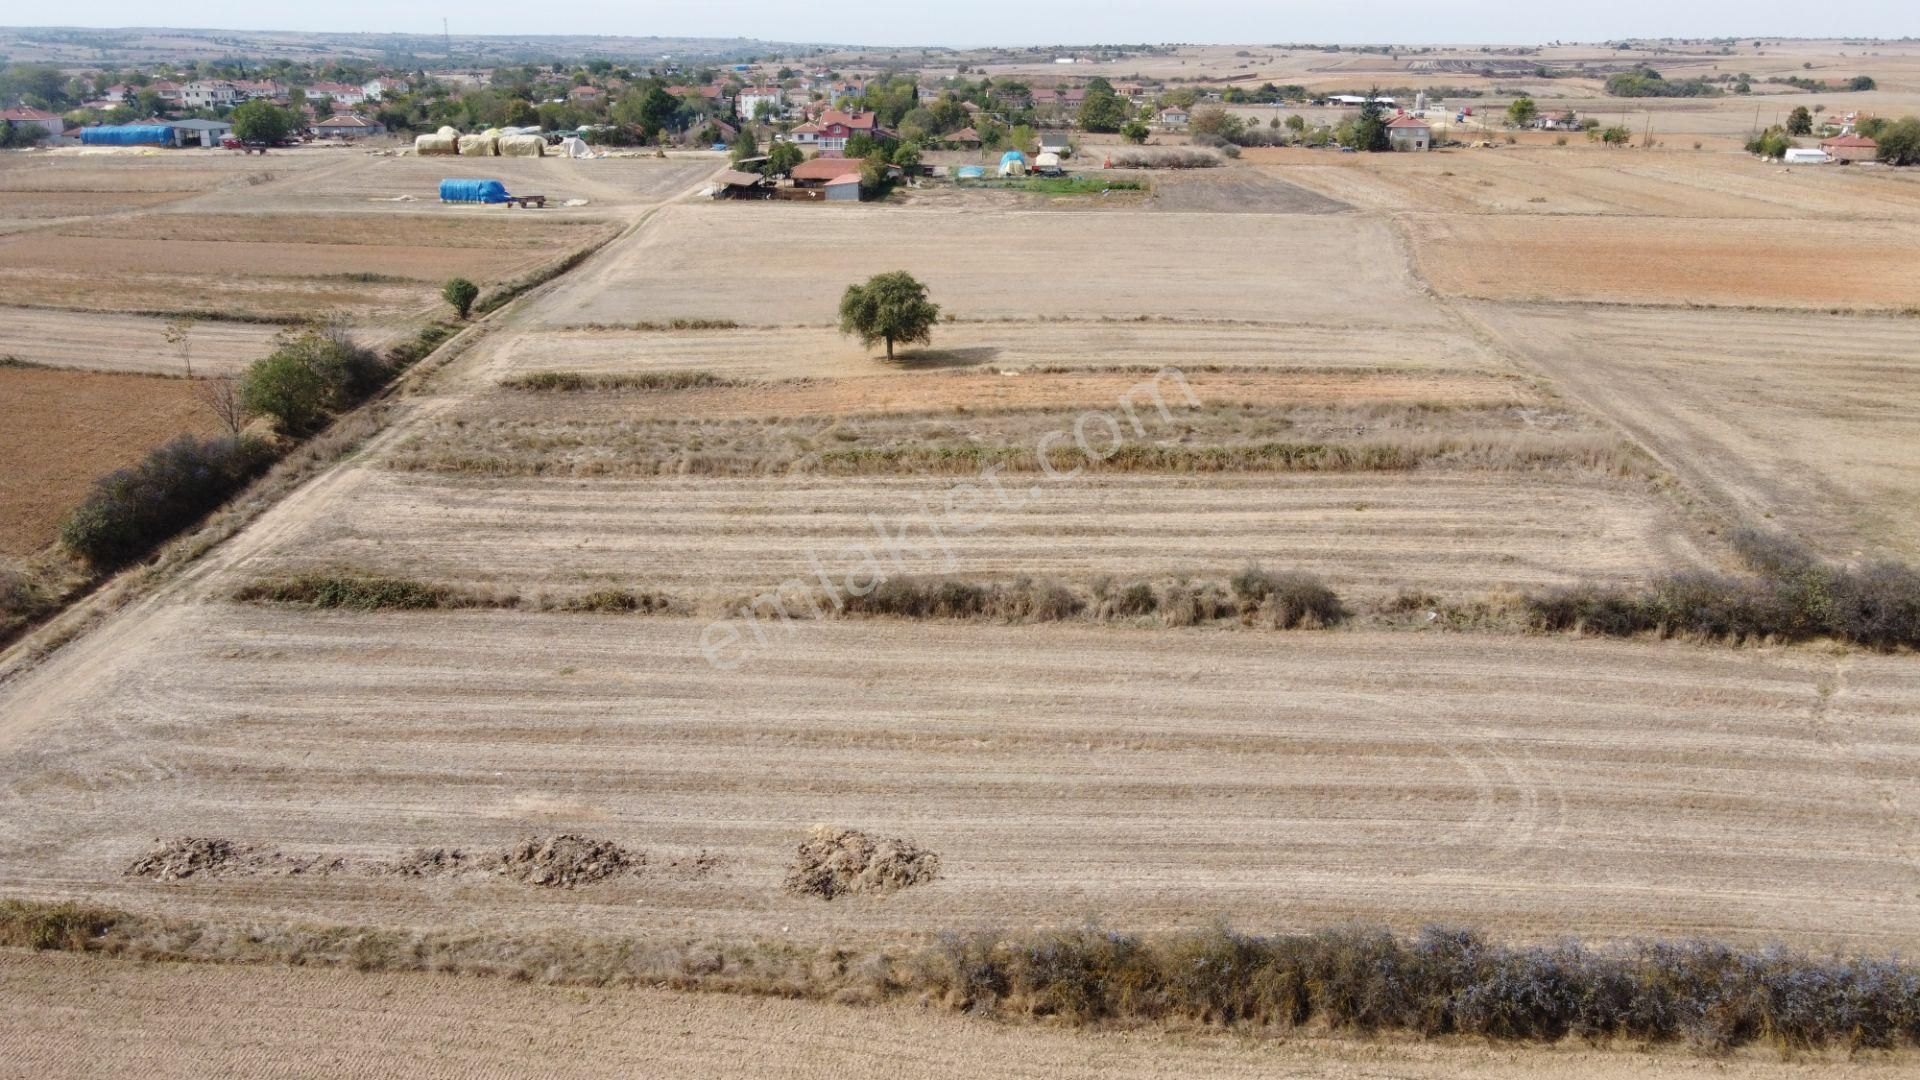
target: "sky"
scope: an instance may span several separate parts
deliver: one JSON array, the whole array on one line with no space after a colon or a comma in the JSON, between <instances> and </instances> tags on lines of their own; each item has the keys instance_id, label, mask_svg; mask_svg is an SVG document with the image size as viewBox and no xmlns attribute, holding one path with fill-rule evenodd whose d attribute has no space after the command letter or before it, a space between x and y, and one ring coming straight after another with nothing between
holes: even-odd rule
<instances>
[{"instance_id":1,"label":"sky","mask_svg":"<svg viewBox=\"0 0 1920 1080\"><path fill-rule=\"evenodd\" d=\"M216 28L438 33L445 15L455 33L527 35L539 33L727 37L866 45L1021 45L1160 42L1265 44L1294 42L1535 44L1552 40L1595 41L1621 37L1784 36L1920 36L1920 3L1913 0L1853 0L1836 8L1794 0L1623 0L1584 4L1467 0L1387 0L1366 4L1321 0L1312 3L1237 0L988 0L932 3L909 0L838 0L810 5L783 0L569 0L563 4L530 6L520 0L468 0L458 5L393 4L392 0L331 0L325 4L263 5L247 0L199 0L187 7L157 8L148 0L93 0L81 9L39 4L0 16L0 24L114 26L191 25Z\"/></svg>"}]
</instances>

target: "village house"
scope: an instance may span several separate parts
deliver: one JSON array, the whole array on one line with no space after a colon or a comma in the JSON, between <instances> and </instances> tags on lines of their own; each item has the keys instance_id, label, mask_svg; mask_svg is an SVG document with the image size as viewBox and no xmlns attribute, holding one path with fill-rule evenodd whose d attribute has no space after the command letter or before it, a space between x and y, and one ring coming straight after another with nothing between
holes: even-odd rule
<instances>
[{"instance_id":1,"label":"village house","mask_svg":"<svg viewBox=\"0 0 1920 1080\"><path fill-rule=\"evenodd\" d=\"M821 129L819 123L808 121L797 126L786 135L786 140L804 148L810 148L817 147Z\"/></svg>"},{"instance_id":2,"label":"village house","mask_svg":"<svg viewBox=\"0 0 1920 1080\"><path fill-rule=\"evenodd\" d=\"M333 116L314 125L314 133L323 138L361 137L385 134L386 128L382 123L353 113Z\"/></svg>"},{"instance_id":3,"label":"village house","mask_svg":"<svg viewBox=\"0 0 1920 1080\"><path fill-rule=\"evenodd\" d=\"M59 137L65 129L64 121L57 115L24 105L20 105L0 113L0 120L3 120L8 128L39 128L45 132L45 137L50 139Z\"/></svg>"},{"instance_id":4,"label":"village house","mask_svg":"<svg viewBox=\"0 0 1920 1080\"><path fill-rule=\"evenodd\" d=\"M1858 134L1847 134L1823 140L1819 147L1837 162L1847 163L1873 161L1877 159L1878 145L1874 139Z\"/></svg>"},{"instance_id":5,"label":"village house","mask_svg":"<svg viewBox=\"0 0 1920 1080\"><path fill-rule=\"evenodd\" d=\"M410 89L410 83L402 79L387 77L378 77L368 81L361 87L365 100L378 101L389 95L398 95L407 93Z\"/></svg>"},{"instance_id":6,"label":"village house","mask_svg":"<svg viewBox=\"0 0 1920 1080\"><path fill-rule=\"evenodd\" d=\"M1191 118L1190 114L1186 109L1176 106L1171 106L1158 111L1157 120L1161 127L1168 129L1176 129L1186 127Z\"/></svg>"},{"instance_id":7,"label":"village house","mask_svg":"<svg viewBox=\"0 0 1920 1080\"><path fill-rule=\"evenodd\" d=\"M360 87L334 82L315 82L305 89L308 99L325 98L336 103L352 106L363 103L366 99L365 91Z\"/></svg>"},{"instance_id":8,"label":"village house","mask_svg":"<svg viewBox=\"0 0 1920 1080\"><path fill-rule=\"evenodd\" d=\"M871 112L844 113L836 110L828 110L820 117L817 144L822 154L837 155L843 152L849 139L858 133L874 137L882 132L876 121L876 115Z\"/></svg>"},{"instance_id":9,"label":"village house","mask_svg":"<svg viewBox=\"0 0 1920 1080\"><path fill-rule=\"evenodd\" d=\"M941 137L944 142L955 149L980 149L983 140L974 127L968 126L949 133Z\"/></svg>"},{"instance_id":10,"label":"village house","mask_svg":"<svg viewBox=\"0 0 1920 1080\"><path fill-rule=\"evenodd\" d=\"M169 80L159 79L149 83L145 89L153 92L163 103L177 104L181 99L181 87L176 83Z\"/></svg>"},{"instance_id":11,"label":"village house","mask_svg":"<svg viewBox=\"0 0 1920 1080\"><path fill-rule=\"evenodd\" d=\"M242 100L242 95L234 84L225 80L192 81L181 88L179 102L183 107L193 109L214 109L231 107Z\"/></svg>"},{"instance_id":12,"label":"village house","mask_svg":"<svg viewBox=\"0 0 1920 1080\"><path fill-rule=\"evenodd\" d=\"M605 101L607 96L605 90L599 87L587 85L571 87L566 94L568 102L577 105L589 105Z\"/></svg>"},{"instance_id":13,"label":"village house","mask_svg":"<svg viewBox=\"0 0 1920 1080\"><path fill-rule=\"evenodd\" d=\"M1040 153L1057 155L1061 157L1069 156L1071 152L1071 138L1066 131L1055 130L1039 132L1037 138Z\"/></svg>"},{"instance_id":14,"label":"village house","mask_svg":"<svg viewBox=\"0 0 1920 1080\"><path fill-rule=\"evenodd\" d=\"M736 115L746 121L754 121L763 104L773 115L778 115L784 110L784 92L778 87L756 86L743 88L736 97Z\"/></svg>"},{"instance_id":15,"label":"village house","mask_svg":"<svg viewBox=\"0 0 1920 1080\"><path fill-rule=\"evenodd\" d=\"M1409 115L1402 114L1387 123L1387 133L1391 149L1395 151L1425 151L1430 149L1431 128L1425 121Z\"/></svg>"},{"instance_id":16,"label":"village house","mask_svg":"<svg viewBox=\"0 0 1920 1080\"><path fill-rule=\"evenodd\" d=\"M1573 110L1558 110L1558 111L1542 113L1535 118L1532 126L1538 130L1561 131L1581 131L1584 125Z\"/></svg>"}]
</instances>

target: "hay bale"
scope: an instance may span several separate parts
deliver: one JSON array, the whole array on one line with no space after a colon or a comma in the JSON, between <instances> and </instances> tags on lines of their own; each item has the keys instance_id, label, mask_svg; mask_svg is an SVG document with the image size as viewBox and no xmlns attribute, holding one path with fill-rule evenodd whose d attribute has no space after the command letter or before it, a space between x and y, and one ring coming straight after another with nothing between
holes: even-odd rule
<instances>
[{"instance_id":1,"label":"hay bale","mask_svg":"<svg viewBox=\"0 0 1920 1080\"><path fill-rule=\"evenodd\" d=\"M500 138L496 143L499 156L508 157L543 157L547 145L542 137L535 135L513 135Z\"/></svg>"},{"instance_id":2,"label":"hay bale","mask_svg":"<svg viewBox=\"0 0 1920 1080\"><path fill-rule=\"evenodd\" d=\"M458 129L451 126L443 125L435 134L441 137L453 140L457 142L461 134Z\"/></svg>"},{"instance_id":3,"label":"hay bale","mask_svg":"<svg viewBox=\"0 0 1920 1080\"><path fill-rule=\"evenodd\" d=\"M858 830L816 824L798 847L795 862L790 866L785 885L787 892L830 900L845 894L871 894L882 895L935 880L940 874L940 857L906 839L877 837Z\"/></svg>"},{"instance_id":4,"label":"hay bale","mask_svg":"<svg viewBox=\"0 0 1920 1080\"><path fill-rule=\"evenodd\" d=\"M497 156L498 152L496 138L482 134L463 136L457 142L457 151L460 156Z\"/></svg>"},{"instance_id":5,"label":"hay bale","mask_svg":"<svg viewBox=\"0 0 1920 1080\"><path fill-rule=\"evenodd\" d=\"M458 136L452 138L435 135L423 135L415 137L415 153L420 156L439 155L454 155L458 153Z\"/></svg>"}]
</instances>

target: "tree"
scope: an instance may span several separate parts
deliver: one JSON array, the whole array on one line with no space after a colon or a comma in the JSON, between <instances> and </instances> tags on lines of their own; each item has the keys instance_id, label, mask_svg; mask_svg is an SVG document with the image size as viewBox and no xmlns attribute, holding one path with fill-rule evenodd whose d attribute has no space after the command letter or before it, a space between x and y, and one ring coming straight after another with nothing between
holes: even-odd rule
<instances>
[{"instance_id":1,"label":"tree","mask_svg":"<svg viewBox=\"0 0 1920 1080\"><path fill-rule=\"evenodd\" d=\"M849 285L839 304L840 328L842 333L859 337L863 345L870 346L877 341L884 341L888 360L894 359L896 343L928 343L940 313L938 306L927 300L927 288L904 270L876 275L863 285Z\"/></svg>"},{"instance_id":2,"label":"tree","mask_svg":"<svg viewBox=\"0 0 1920 1080\"><path fill-rule=\"evenodd\" d=\"M1905 166L1920 165L1920 118L1909 116L1884 126L1876 140L1878 144L1877 156L1879 160L1890 165Z\"/></svg>"},{"instance_id":3,"label":"tree","mask_svg":"<svg viewBox=\"0 0 1920 1080\"><path fill-rule=\"evenodd\" d=\"M1615 124L1599 130L1596 137L1609 147L1626 146L1631 141L1632 135L1631 129L1623 125Z\"/></svg>"},{"instance_id":4,"label":"tree","mask_svg":"<svg viewBox=\"0 0 1920 1080\"><path fill-rule=\"evenodd\" d=\"M232 437L238 438L247 419L251 414L242 395L240 382L229 374L194 381L193 395L221 424Z\"/></svg>"},{"instance_id":5,"label":"tree","mask_svg":"<svg viewBox=\"0 0 1920 1080\"><path fill-rule=\"evenodd\" d=\"M1133 144L1144 144L1151 135L1149 127L1137 118L1128 121L1120 130L1121 135Z\"/></svg>"},{"instance_id":6,"label":"tree","mask_svg":"<svg viewBox=\"0 0 1920 1080\"><path fill-rule=\"evenodd\" d=\"M904 141L895 146L890 156L891 163L904 169L911 169L918 166L922 159L922 149L918 143L910 141Z\"/></svg>"},{"instance_id":7,"label":"tree","mask_svg":"<svg viewBox=\"0 0 1920 1080\"><path fill-rule=\"evenodd\" d=\"M1764 158L1777 160L1783 158L1787 150L1794 145L1781 127L1773 126L1758 134L1746 144L1746 150Z\"/></svg>"},{"instance_id":8,"label":"tree","mask_svg":"<svg viewBox=\"0 0 1920 1080\"><path fill-rule=\"evenodd\" d=\"M1786 129L1789 134L1802 136L1812 134L1812 115L1805 106L1797 106L1790 113L1786 123Z\"/></svg>"},{"instance_id":9,"label":"tree","mask_svg":"<svg viewBox=\"0 0 1920 1080\"><path fill-rule=\"evenodd\" d=\"M1244 135L1244 122L1237 116L1218 107L1199 110L1191 114L1189 132L1195 136L1209 135L1232 141Z\"/></svg>"},{"instance_id":10,"label":"tree","mask_svg":"<svg viewBox=\"0 0 1920 1080\"><path fill-rule=\"evenodd\" d=\"M255 362L249 369L241 389L243 403L249 412L273 417L284 432L301 435L316 429L325 416L326 383L315 370L296 356L281 351Z\"/></svg>"},{"instance_id":11,"label":"tree","mask_svg":"<svg viewBox=\"0 0 1920 1080\"><path fill-rule=\"evenodd\" d=\"M1096 79L1088 88L1077 116L1078 125L1087 132L1107 133L1118 132L1128 119L1128 105L1104 80Z\"/></svg>"},{"instance_id":12,"label":"tree","mask_svg":"<svg viewBox=\"0 0 1920 1080\"><path fill-rule=\"evenodd\" d=\"M788 173L805 159L804 153L797 144L785 141L776 143L770 148L763 171L766 175L774 176Z\"/></svg>"},{"instance_id":13,"label":"tree","mask_svg":"<svg viewBox=\"0 0 1920 1080\"><path fill-rule=\"evenodd\" d=\"M744 160L759 156L759 148L755 137L750 127L743 124L730 153L730 159L733 164L738 165Z\"/></svg>"},{"instance_id":14,"label":"tree","mask_svg":"<svg viewBox=\"0 0 1920 1080\"><path fill-rule=\"evenodd\" d=\"M1507 123L1513 127L1527 127L1537 118L1538 110L1536 103L1531 97L1523 95L1513 100L1509 105L1507 111Z\"/></svg>"},{"instance_id":15,"label":"tree","mask_svg":"<svg viewBox=\"0 0 1920 1080\"><path fill-rule=\"evenodd\" d=\"M177 350L183 362L184 373L188 378L192 378L191 355L191 335L198 318L192 315L180 315L168 320L163 327L163 339Z\"/></svg>"},{"instance_id":16,"label":"tree","mask_svg":"<svg viewBox=\"0 0 1920 1080\"><path fill-rule=\"evenodd\" d=\"M1370 92L1353 124L1351 145L1356 149L1368 152L1387 151L1391 149L1384 104L1379 101L1377 92Z\"/></svg>"},{"instance_id":17,"label":"tree","mask_svg":"<svg viewBox=\"0 0 1920 1080\"><path fill-rule=\"evenodd\" d=\"M1877 85L1874 79L1868 76L1862 75L1852 78L1849 82L1847 88L1850 92L1863 92L1876 90Z\"/></svg>"},{"instance_id":18,"label":"tree","mask_svg":"<svg viewBox=\"0 0 1920 1080\"><path fill-rule=\"evenodd\" d=\"M1025 124L1021 124L1013 127L1007 139L1010 148L1026 153L1031 152L1037 144L1037 136L1031 127Z\"/></svg>"},{"instance_id":19,"label":"tree","mask_svg":"<svg viewBox=\"0 0 1920 1080\"><path fill-rule=\"evenodd\" d=\"M462 320L467 319L479 294L478 286L468 279L457 277L446 282L442 293L443 299L453 307Z\"/></svg>"},{"instance_id":20,"label":"tree","mask_svg":"<svg viewBox=\"0 0 1920 1080\"><path fill-rule=\"evenodd\" d=\"M245 142L274 143L284 140L293 132L295 125L294 115L264 100L257 99L244 102L235 108L231 117L234 135Z\"/></svg>"}]
</instances>

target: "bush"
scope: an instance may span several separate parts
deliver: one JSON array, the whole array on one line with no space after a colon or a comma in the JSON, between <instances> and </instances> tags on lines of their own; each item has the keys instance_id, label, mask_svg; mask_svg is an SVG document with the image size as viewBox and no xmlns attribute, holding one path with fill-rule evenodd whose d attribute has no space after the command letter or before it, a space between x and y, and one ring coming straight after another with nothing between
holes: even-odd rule
<instances>
[{"instance_id":1,"label":"bush","mask_svg":"<svg viewBox=\"0 0 1920 1080\"><path fill-rule=\"evenodd\" d=\"M463 320L469 318L473 306L479 295L479 287L468 279L457 277L445 282L442 293L443 299L454 308L459 318Z\"/></svg>"},{"instance_id":2,"label":"bush","mask_svg":"<svg viewBox=\"0 0 1920 1080\"><path fill-rule=\"evenodd\" d=\"M1330 626L1343 622L1349 614L1336 594L1317 576L1299 572L1269 573L1256 564L1250 564L1229 582L1246 616L1254 616L1278 629Z\"/></svg>"},{"instance_id":3,"label":"bush","mask_svg":"<svg viewBox=\"0 0 1920 1080\"><path fill-rule=\"evenodd\" d=\"M1171 148L1121 150L1113 154L1111 159L1115 168L1149 168L1182 169L1223 167L1226 163L1219 154L1203 149Z\"/></svg>"},{"instance_id":4,"label":"bush","mask_svg":"<svg viewBox=\"0 0 1920 1080\"><path fill-rule=\"evenodd\" d=\"M511 606L515 598L486 597L446 585L357 572L336 571L304 574L288 578L253 582L237 590L234 599L245 602L294 604L326 609L379 610L424 610Z\"/></svg>"},{"instance_id":5,"label":"bush","mask_svg":"<svg viewBox=\"0 0 1920 1080\"><path fill-rule=\"evenodd\" d=\"M1741 530L1730 537L1735 551L1754 573L1746 577L1696 572L1669 575L1640 590L1579 585L1528 597L1526 603L1534 627L1551 631L1581 630L1614 637L1649 632L1698 635L1739 640L1771 638L1788 641L1830 637L1875 648L1920 647L1920 570L1890 560L1849 567L1825 562L1800 545L1777 534Z\"/></svg>"},{"instance_id":6,"label":"bush","mask_svg":"<svg viewBox=\"0 0 1920 1080\"><path fill-rule=\"evenodd\" d=\"M69 951L85 951L117 924L123 918L119 913L69 902L56 904L14 900L0 901L0 947Z\"/></svg>"},{"instance_id":7,"label":"bush","mask_svg":"<svg viewBox=\"0 0 1920 1080\"><path fill-rule=\"evenodd\" d=\"M184 435L151 452L137 465L117 471L97 481L89 496L61 525L62 546L97 570L109 571L138 560L221 504L268 468L277 456L270 446L247 437L200 440Z\"/></svg>"},{"instance_id":8,"label":"bush","mask_svg":"<svg viewBox=\"0 0 1920 1080\"><path fill-rule=\"evenodd\" d=\"M242 400L250 412L273 417L283 431L296 436L308 435L323 425L330 413L352 408L377 389L391 375L392 367L371 350L358 345L338 329L309 329L283 340L274 353L250 366L242 385Z\"/></svg>"}]
</instances>

